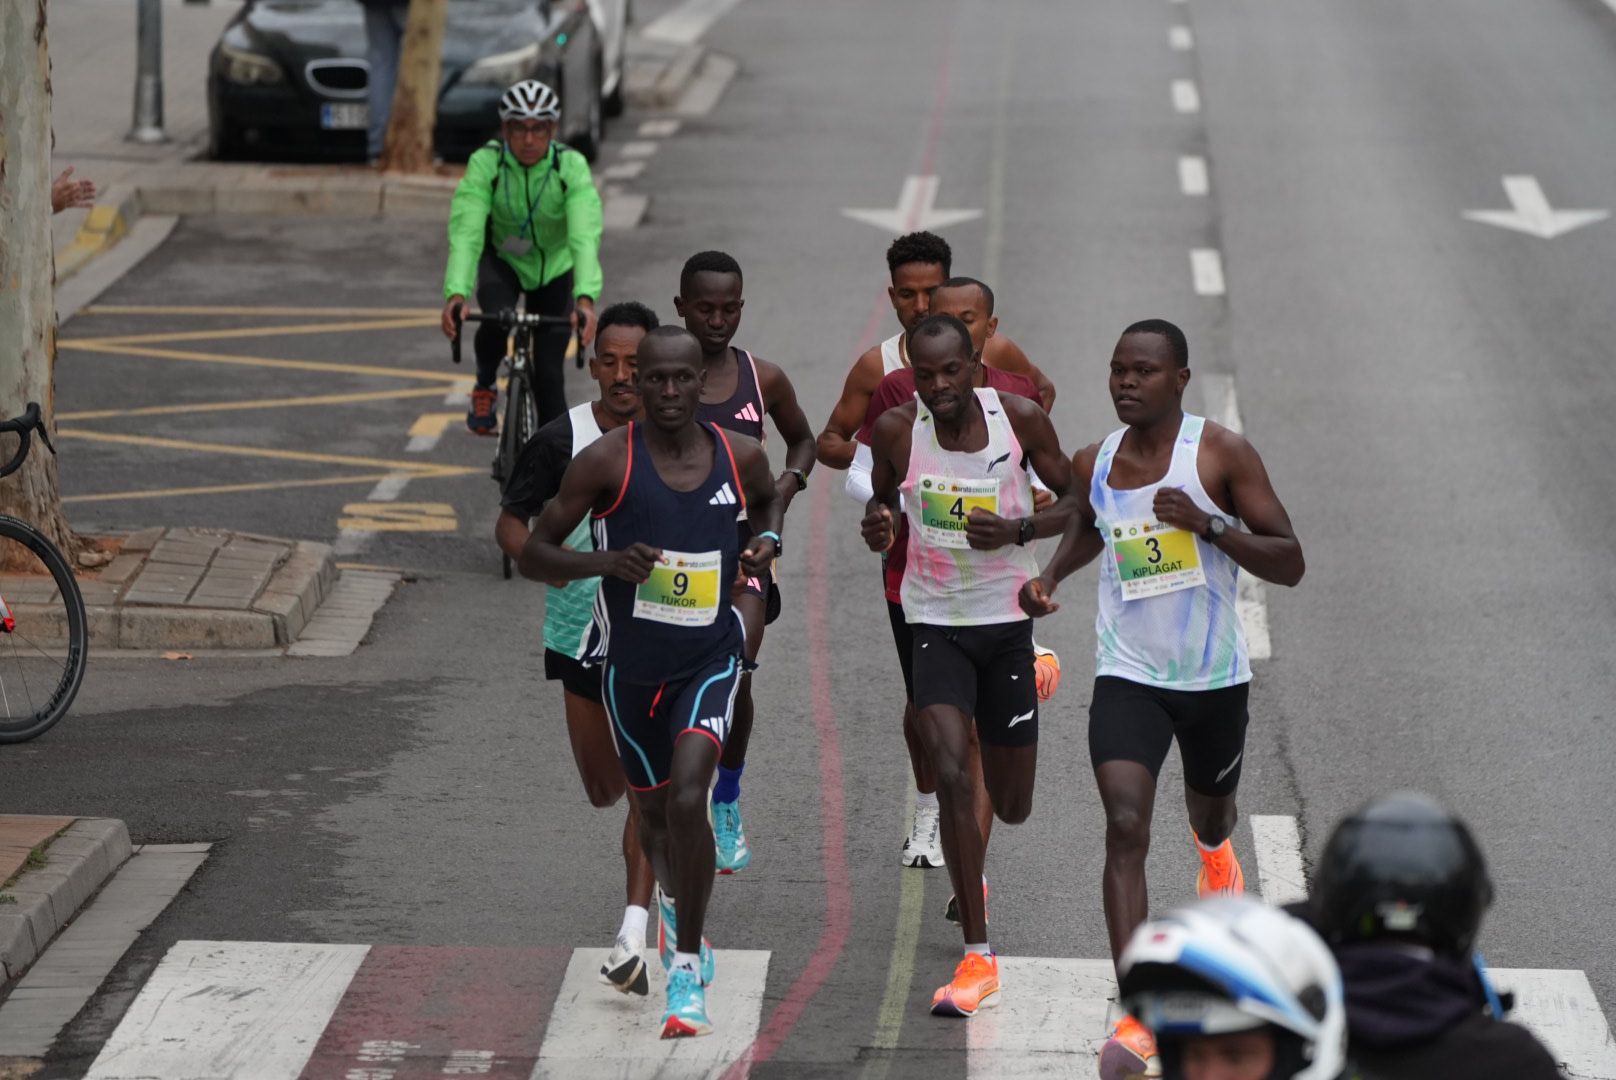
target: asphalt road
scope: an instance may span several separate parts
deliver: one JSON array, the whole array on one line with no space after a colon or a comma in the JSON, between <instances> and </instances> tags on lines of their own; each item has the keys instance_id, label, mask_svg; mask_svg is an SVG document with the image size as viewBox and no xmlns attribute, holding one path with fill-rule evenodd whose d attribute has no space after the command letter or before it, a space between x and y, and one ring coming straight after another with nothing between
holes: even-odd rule
<instances>
[{"instance_id":1,"label":"asphalt road","mask_svg":"<svg viewBox=\"0 0 1616 1080\"><path fill-rule=\"evenodd\" d=\"M607 239L608 299L640 298L670 318L679 264L702 247L730 250L748 274L740 344L785 365L817 427L858 350L896 327L882 297L886 234L840 211L893 206L909 174L940 176L937 207L983 212L947 229L958 270L995 285L1002 325L1060 385L1056 428L1073 451L1113 428L1103 368L1122 326L1158 314L1187 329L1196 373L1233 376L1245 422L1303 538L1310 572L1296 591L1268 590L1275 657L1258 665L1242 810L1297 817L1311 857L1337 817L1374 792L1413 785L1469 816L1490 856L1500 894L1483 941L1496 966L1585 969L1607 1014L1616 1003L1607 895L1616 881L1610 628L1616 602L1608 539L1613 521L1610 263L1616 234L1607 222L1548 241L1463 220L1462 210L1505 208L1502 176L1533 173L1557 207L1608 207L1616 134L1591 120L1616 108L1616 16L1594 0L1437 0L1419 5L922 3L818 7L746 0L707 35L743 67L718 109L662 141L637 185L654 197L642 227ZM120 816L142 840L217 840L216 853L73 1027L48 1075L78 1076L166 946L182 938L564 946L606 944L616 924L618 811L591 812L578 790L554 692L538 678L539 589L498 579L489 442L451 421L431 450L406 450L421 415L455 413L446 349L431 325L445 243L432 225L195 219L64 331L58 383L64 485L80 529L192 523L333 541L381 474L411 471L401 521L453 518L451 530L376 532L348 557L411 572L362 650L343 662L211 661L184 666L98 658L74 716L46 739L5 753L6 809ZM900 1028L876 1030L900 913L907 768L896 726L900 696L874 568L837 475L819 473L787 524L786 615L769 631L745 801L754 866L716 885L710 935L723 946L772 950L765 1018L785 1001L804 1009L758 1076L838 1075L879 1060L893 1077L966 1075L966 1029L925 1016L925 997L957 960L958 934L939 917L947 879L926 873L922 923ZM1091 572L1039 635L1065 658L1066 684L1045 717L1035 816L992 839L993 943L1005 955L1102 958L1100 817L1085 745ZM1176 759L1164 774L1151 876L1159 906L1191 897L1194 863L1175 805ZM1227 295L1197 294L1189 251L1220 251ZM257 327L269 333L132 343L92 339ZM1180 157L1209 162L1210 194L1180 190ZM1195 80L1200 111L1175 111L1172 80ZM229 401L261 407L132 415L128 411ZM136 308L242 308L229 314L137 312ZM366 399L264 406L284 399L363 394ZM1169 47L1172 24L1191 28L1193 49ZM219 447L324 457L251 457Z\"/></svg>"}]
</instances>

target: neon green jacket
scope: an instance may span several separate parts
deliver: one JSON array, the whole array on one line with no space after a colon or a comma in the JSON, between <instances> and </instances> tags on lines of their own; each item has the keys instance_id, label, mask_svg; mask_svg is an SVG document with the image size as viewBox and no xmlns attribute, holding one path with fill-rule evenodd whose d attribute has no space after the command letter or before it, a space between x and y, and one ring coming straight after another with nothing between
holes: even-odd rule
<instances>
[{"instance_id":1,"label":"neon green jacket","mask_svg":"<svg viewBox=\"0 0 1616 1080\"><path fill-rule=\"evenodd\" d=\"M553 140L544 158L527 169L499 142L492 142L472 154L454 194L448 222L449 253L444 282L444 298L474 295L478 264L486 244L515 271L524 290L533 290L572 270L574 297L600 298L603 281L599 252L603 225L601 201L585 158L578 152ZM507 242L514 238L518 247L526 240L526 252L513 252Z\"/></svg>"}]
</instances>

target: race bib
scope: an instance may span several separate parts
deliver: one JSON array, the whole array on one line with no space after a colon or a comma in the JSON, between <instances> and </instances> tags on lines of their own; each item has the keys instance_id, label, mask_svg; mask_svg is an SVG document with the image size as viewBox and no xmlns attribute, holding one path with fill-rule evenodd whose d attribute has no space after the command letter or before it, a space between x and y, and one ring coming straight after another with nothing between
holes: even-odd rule
<instances>
[{"instance_id":1,"label":"race bib","mask_svg":"<svg viewBox=\"0 0 1616 1080\"><path fill-rule=\"evenodd\" d=\"M633 617L676 626L707 626L714 622L718 614L722 552L688 553L664 550L660 561L647 580L636 588Z\"/></svg>"},{"instance_id":2,"label":"race bib","mask_svg":"<svg viewBox=\"0 0 1616 1080\"><path fill-rule=\"evenodd\" d=\"M1123 601L1131 601L1204 585L1205 577L1196 540L1193 534L1149 519L1115 523L1110 529L1107 540L1115 556Z\"/></svg>"},{"instance_id":3,"label":"race bib","mask_svg":"<svg viewBox=\"0 0 1616 1080\"><path fill-rule=\"evenodd\" d=\"M966 531L970 510L978 508L998 514L998 479L959 479L922 475L916 489L920 502L920 530L924 541L937 546L964 549L969 548Z\"/></svg>"}]
</instances>

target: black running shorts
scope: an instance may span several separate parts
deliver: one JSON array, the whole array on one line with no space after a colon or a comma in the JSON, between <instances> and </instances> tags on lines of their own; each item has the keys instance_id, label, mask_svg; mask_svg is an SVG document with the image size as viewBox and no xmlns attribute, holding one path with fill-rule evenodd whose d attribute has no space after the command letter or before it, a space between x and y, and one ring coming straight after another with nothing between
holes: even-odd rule
<instances>
[{"instance_id":1,"label":"black running shorts","mask_svg":"<svg viewBox=\"0 0 1616 1080\"><path fill-rule=\"evenodd\" d=\"M888 600L887 606L892 633L898 656L906 695L906 701L913 702L914 694L913 631L906 619L901 605Z\"/></svg>"},{"instance_id":2,"label":"black running shorts","mask_svg":"<svg viewBox=\"0 0 1616 1080\"><path fill-rule=\"evenodd\" d=\"M1236 792L1242 769L1248 715L1247 706L1249 683L1209 691L1183 691L1158 688L1112 676L1099 676L1095 681L1090 712L1089 739L1091 762L1095 768L1109 761L1126 760L1145 765L1156 778L1175 738L1178 742L1187 786L1198 793L1221 798Z\"/></svg>"},{"instance_id":3,"label":"black running shorts","mask_svg":"<svg viewBox=\"0 0 1616 1080\"><path fill-rule=\"evenodd\" d=\"M565 691L598 704L602 701L601 685L602 667L585 667L581 661L547 648L544 654L545 677L549 680L560 681Z\"/></svg>"},{"instance_id":4,"label":"black running shorts","mask_svg":"<svg viewBox=\"0 0 1616 1080\"><path fill-rule=\"evenodd\" d=\"M638 791L654 790L668 784L675 744L680 737L693 734L713 740L721 752L732 723L734 700L747 665L741 656L721 656L686 678L655 685L631 683L617 678L614 666L606 663L602 687L615 743L629 786Z\"/></svg>"},{"instance_id":5,"label":"black running shorts","mask_svg":"<svg viewBox=\"0 0 1616 1080\"><path fill-rule=\"evenodd\" d=\"M913 636L913 703L917 709L940 705L955 707L974 719L980 741L995 746L1016 747L1037 744L1038 714L1031 619L980 626L949 627L919 623L910 625Z\"/></svg>"}]
</instances>

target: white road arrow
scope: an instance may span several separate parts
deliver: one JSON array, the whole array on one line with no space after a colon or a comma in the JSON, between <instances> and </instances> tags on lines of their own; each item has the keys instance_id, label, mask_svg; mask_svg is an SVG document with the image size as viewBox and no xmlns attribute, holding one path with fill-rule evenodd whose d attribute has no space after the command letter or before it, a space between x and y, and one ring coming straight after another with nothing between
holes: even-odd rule
<instances>
[{"instance_id":1,"label":"white road arrow","mask_svg":"<svg viewBox=\"0 0 1616 1080\"><path fill-rule=\"evenodd\" d=\"M938 229L978 218L983 213L979 210L938 210L934 208L940 181L937 176L912 175L906 178L896 207L889 209L843 209L841 213L850 218L874 226L890 233L901 233L923 229Z\"/></svg>"},{"instance_id":2,"label":"white road arrow","mask_svg":"<svg viewBox=\"0 0 1616 1080\"><path fill-rule=\"evenodd\" d=\"M1529 175L1503 176L1503 184L1513 209L1508 211L1476 210L1462 212L1462 216L1468 220L1514 230L1545 239L1553 238L1607 218L1610 212L1604 210L1553 210L1536 178Z\"/></svg>"}]
</instances>

